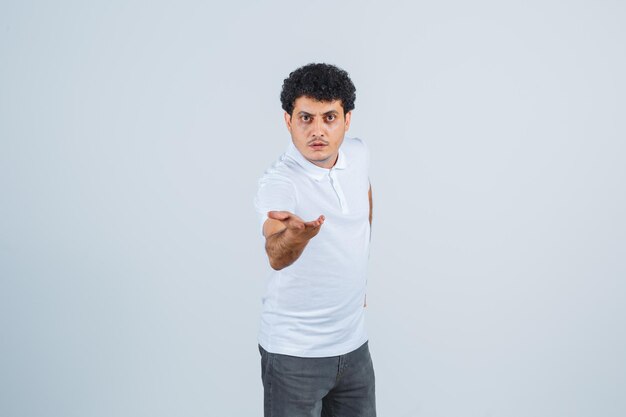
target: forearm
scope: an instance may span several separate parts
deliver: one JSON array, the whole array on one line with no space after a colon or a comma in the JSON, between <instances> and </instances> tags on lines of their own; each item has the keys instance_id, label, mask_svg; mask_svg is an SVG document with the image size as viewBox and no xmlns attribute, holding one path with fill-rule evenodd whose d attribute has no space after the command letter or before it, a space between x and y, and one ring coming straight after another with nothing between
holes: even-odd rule
<instances>
[{"instance_id":1,"label":"forearm","mask_svg":"<svg viewBox=\"0 0 626 417\"><path fill-rule=\"evenodd\" d=\"M294 263L299 258L310 239L297 239L286 229L268 237L265 246L271 267L276 270L280 270Z\"/></svg>"}]
</instances>

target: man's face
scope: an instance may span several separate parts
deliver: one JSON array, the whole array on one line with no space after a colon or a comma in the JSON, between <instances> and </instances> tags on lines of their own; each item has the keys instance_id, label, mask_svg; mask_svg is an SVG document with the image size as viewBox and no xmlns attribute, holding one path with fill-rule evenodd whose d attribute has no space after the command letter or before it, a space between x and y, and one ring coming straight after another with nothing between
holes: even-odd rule
<instances>
[{"instance_id":1,"label":"man's face","mask_svg":"<svg viewBox=\"0 0 626 417\"><path fill-rule=\"evenodd\" d=\"M292 115L285 112L285 120L295 146L305 158L314 164L327 169L331 168L336 162L339 148L349 127L351 112L344 114L340 100L329 101L318 101L309 97L303 96L296 99Z\"/></svg>"}]
</instances>

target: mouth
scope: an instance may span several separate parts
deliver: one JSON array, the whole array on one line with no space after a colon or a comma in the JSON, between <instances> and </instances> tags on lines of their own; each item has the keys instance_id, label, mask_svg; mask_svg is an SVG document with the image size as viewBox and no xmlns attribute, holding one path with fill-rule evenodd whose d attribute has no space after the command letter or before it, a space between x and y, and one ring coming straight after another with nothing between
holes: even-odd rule
<instances>
[{"instance_id":1,"label":"mouth","mask_svg":"<svg viewBox=\"0 0 626 417\"><path fill-rule=\"evenodd\" d=\"M314 142L308 145L311 149L316 150L321 150L325 148L328 145L322 142Z\"/></svg>"}]
</instances>

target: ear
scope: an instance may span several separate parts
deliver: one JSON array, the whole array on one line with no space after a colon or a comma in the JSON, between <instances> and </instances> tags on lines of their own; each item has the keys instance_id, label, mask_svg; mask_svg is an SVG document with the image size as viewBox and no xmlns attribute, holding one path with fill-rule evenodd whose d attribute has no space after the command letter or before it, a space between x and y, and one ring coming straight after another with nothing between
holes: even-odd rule
<instances>
[{"instance_id":1,"label":"ear","mask_svg":"<svg viewBox=\"0 0 626 417\"><path fill-rule=\"evenodd\" d=\"M350 111L345 114L345 131L348 131L349 129L351 118L352 111Z\"/></svg>"},{"instance_id":2,"label":"ear","mask_svg":"<svg viewBox=\"0 0 626 417\"><path fill-rule=\"evenodd\" d=\"M291 131L291 115L285 111L284 113L284 117L287 128L289 131L290 133Z\"/></svg>"}]
</instances>

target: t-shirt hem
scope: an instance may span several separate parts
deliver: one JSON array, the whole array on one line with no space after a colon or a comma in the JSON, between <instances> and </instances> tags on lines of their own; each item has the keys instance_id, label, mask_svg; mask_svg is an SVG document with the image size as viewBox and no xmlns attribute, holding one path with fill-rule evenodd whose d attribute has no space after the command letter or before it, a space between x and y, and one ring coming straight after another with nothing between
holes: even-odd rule
<instances>
[{"instance_id":1,"label":"t-shirt hem","mask_svg":"<svg viewBox=\"0 0 626 417\"><path fill-rule=\"evenodd\" d=\"M366 334L363 337L345 344L326 349L304 349L287 346L268 343L260 338L258 338L258 343L265 350L271 353L293 356L314 358L319 357L327 357L343 355L353 351L360 347L369 340Z\"/></svg>"}]
</instances>

